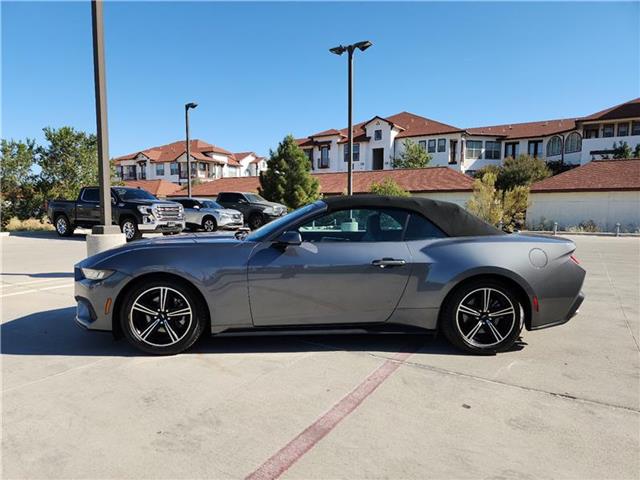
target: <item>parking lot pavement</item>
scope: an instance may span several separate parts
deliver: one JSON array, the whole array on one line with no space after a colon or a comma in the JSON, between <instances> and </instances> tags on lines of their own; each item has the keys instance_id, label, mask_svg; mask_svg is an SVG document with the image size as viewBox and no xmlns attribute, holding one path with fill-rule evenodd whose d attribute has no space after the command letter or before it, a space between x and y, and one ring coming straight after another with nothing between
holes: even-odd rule
<instances>
[{"instance_id":1,"label":"parking lot pavement","mask_svg":"<svg viewBox=\"0 0 640 480\"><path fill-rule=\"evenodd\" d=\"M201 340L191 352L173 357L145 357L108 334L86 333L75 326L71 266L85 255L83 237L62 240L47 235L2 237L2 331L2 478L245 478L339 478L638 478L640 471L639 339L640 335L640 238L571 237L578 245L577 255L587 271L586 298L579 315L564 326L524 334L519 348L491 358L461 355L436 336L318 336L214 338Z\"/></svg>"}]
</instances>

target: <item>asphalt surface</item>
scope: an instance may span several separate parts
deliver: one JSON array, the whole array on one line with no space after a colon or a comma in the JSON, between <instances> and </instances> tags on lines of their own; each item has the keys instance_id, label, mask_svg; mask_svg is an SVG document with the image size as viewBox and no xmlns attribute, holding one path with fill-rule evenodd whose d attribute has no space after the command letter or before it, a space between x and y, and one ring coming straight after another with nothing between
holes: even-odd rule
<instances>
[{"instance_id":1,"label":"asphalt surface","mask_svg":"<svg viewBox=\"0 0 640 480\"><path fill-rule=\"evenodd\" d=\"M85 247L82 236L62 240L50 235L2 237L1 311L2 389L2 478L305 478L387 478L398 479L457 478L527 479L532 478L638 478L640 474L640 280L640 238L572 237L578 246L577 255L587 270L586 299L579 315L566 325L536 332L525 332L518 348L494 357L474 357L457 353L441 338L426 336L314 336L211 338L200 341L191 352L172 357L145 357L108 334L86 333L74 325L72 264L84 257Z\"/></svg>"}]
</instances>

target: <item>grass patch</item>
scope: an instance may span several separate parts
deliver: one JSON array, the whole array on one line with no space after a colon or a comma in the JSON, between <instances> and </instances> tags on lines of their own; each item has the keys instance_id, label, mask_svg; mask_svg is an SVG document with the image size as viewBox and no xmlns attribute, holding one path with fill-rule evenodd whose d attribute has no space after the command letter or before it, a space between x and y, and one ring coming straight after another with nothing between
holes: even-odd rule
<instances>
[{"instance_id":1,"label":"grass patch","mask_svg":"<svg viewBox=\"0 0 640 480\"><path fill-rule=\"evenodd\" d=\"M12 217L9 221L3 230L6 231L53 231L54 229L53 225L45 218L42 219L32 218L21 220L16 217Z\"/></svg>"}]
</instances>

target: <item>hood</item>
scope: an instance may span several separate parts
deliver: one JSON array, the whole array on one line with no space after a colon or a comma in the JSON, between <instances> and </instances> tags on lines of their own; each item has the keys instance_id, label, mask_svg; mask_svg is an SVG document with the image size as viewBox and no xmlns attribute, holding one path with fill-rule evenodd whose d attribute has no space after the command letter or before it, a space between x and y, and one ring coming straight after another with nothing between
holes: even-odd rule
<instances>
[{"instance_id":1,"label":"hood","mask_svg":"<svg viewBox=\"0 0 640 480\"><path fill-rule=\"evenodd\" d=\"M163 200L157 200L137 199L132 199L121 201L121 203L124 202L131 204L138 205L144 205L148 206L153 205L160 205L173 206L180 205L176 202L174 202Z\"/></svg>"},{"instance_id":2,"label":"hood","mask_svg":"<svg viewBox=\"0 0 640 480\"><path fill-rule=\"evenodd\" d=\"M237 239L233 233L223 234L216 233L204 234L183 234L172 236L167 236L157 237L131 242L99 253L83 260L76 265L79 267L91 267L114 256L139 250L150 248L161 248L165 246L169 246L173 247L177 246L190 247L197 243L217 244L223 244L240 243L242 240Z\"/></svg>"},{"instance_id":3,"label":"hood","mask_svg":"<svg viewBox=\"0 0 640 480\"><path fill-rule=\"evenodd\" d=\"M231 214L231 215L236 214L242 214L238 210L225 208L203 208L198 211L203 212L215 212Z\"/></svg>"}]
</instances>

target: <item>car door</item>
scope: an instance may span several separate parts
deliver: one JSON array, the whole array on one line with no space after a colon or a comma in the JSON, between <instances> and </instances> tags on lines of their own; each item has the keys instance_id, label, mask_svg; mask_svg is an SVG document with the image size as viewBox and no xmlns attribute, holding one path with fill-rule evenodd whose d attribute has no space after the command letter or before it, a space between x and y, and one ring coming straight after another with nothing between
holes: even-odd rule
<instances>
[{"instance_id":1,"label":"car door","mask_svg":"<svg viewBox=\"0 0 640 480\"><path fill-rule=\"evenodd\" d=\"M254 251L248 263L248 284L254 326L283 325L307 325L373 323L386 321L393 312L405 288L411 268L409 251L402 237L408 212L385 209L359 209L325 213L314 219L296 227L303 240L301 246L290 245L285 248L273 243L260 244Z\"/></svg>"},{"instance_id":2,"label":"car door","mask_svg":"<svg viewBox=\"0 0 640 480\"><path fill-rule=\"evenodd\" d=\"M195 200L189 199L179 199L176 201L183 206L184 210L185 217L186 223L196 225L200 225L199 214L199 210L194 207L198 204Z\"/></svg>"},{"instance_id":3,"label":"car door","mask_svg":"<svg viewBox=\"0 0 640 480\"><path fill-rule=\"evenodd\" d=\"M85 225L99 225L101 218L101 214L99 200L99 192L98 188L89 187L84 189L80 198L76 205L76 220L78 224Z\"/></svg>"}]
</instances>

